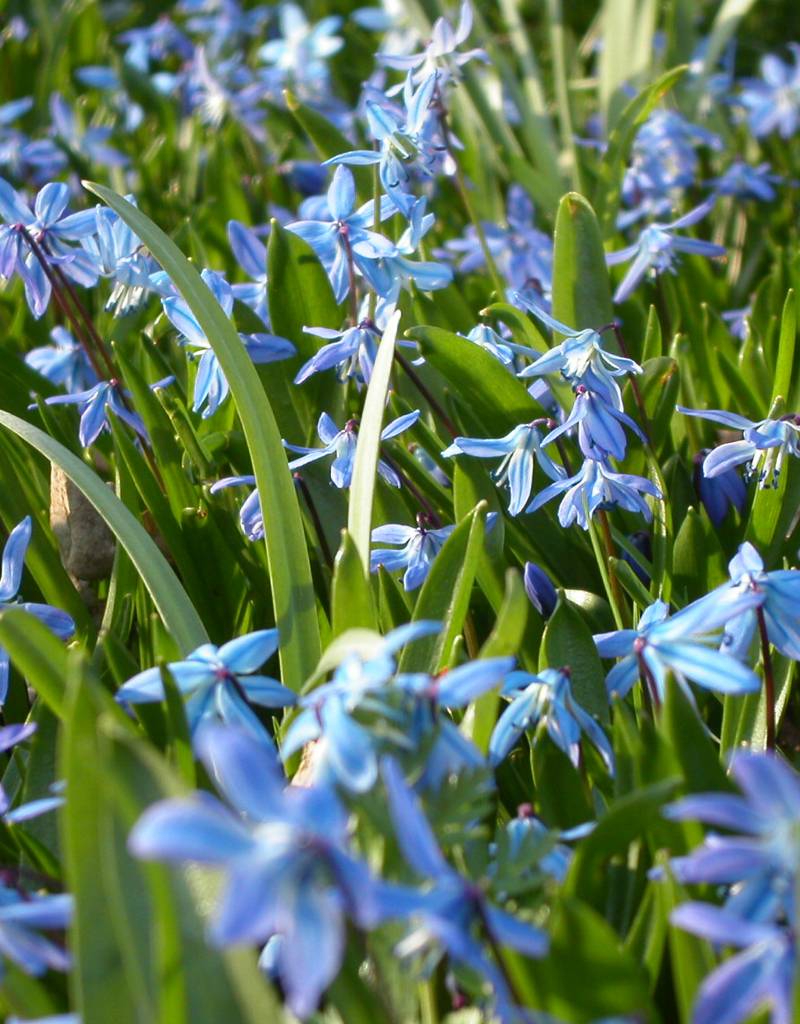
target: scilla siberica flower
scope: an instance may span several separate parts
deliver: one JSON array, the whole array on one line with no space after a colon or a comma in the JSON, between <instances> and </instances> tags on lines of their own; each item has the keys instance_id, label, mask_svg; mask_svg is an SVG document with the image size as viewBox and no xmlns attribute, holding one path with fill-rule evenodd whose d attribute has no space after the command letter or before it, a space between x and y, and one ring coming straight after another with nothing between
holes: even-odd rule
<instances>
[{"instance_id":1,"label":"scilla siberica flower","mask_svg":"<svg viewBox=\"0 0 800 1024\"><path fill-rule=\"evenodd\" d=\"M67 928L72 918L73 900L69 894L47 895L24 894L0 885L0 952L28 974L37 976L45 974L48 970L67 971L71 968L72 960L70 954L50 939L37 932L41 931L49 932Z\"/></svg>"},{"instance_id":2,"label":"scilla siberica flower","mask_svg":"<svg viewBox=\"0 0 800 1024\"><path fill-rule=\"evenodd\" d=\"M242 504L239 513L240 524L243 532L249 541L256 541L262 539L265 535L263 516L258 489L251 492ZM209 487L209 494L215 494L222 490L232 486L248 485L254 486L256 482L254 475L241 475L223 478L217 481Z\"/></svg>"},{"instance_id":3,"label":"scilla siberica flower","mask_svg":"<svg viewBox=\"0 0 800 1024\"><path fill-rule=\"evenodd\" d=\"M437 81L436 73L428 76L415 91L411 74L407 76L403 89L403 109L366 100L366 117L370 135L378 144L378 149L348 151L327 160L325 164L343 164L359 166L378 164L380 180L386 193L402 215L409 219L416 200L405 187L410 180L409 165L417 166L426 174L432 173L432 166L439 154L433 146L424 130L431 113L430 107Z\"/></svg>"},{"instance_id":4,"label":"scilla siberica flower","mask_svg":"<svg viewBox=\"0 0 800 1024\"><path fill-rule=\"evenodd\" d=\"M370 570L375 573L381 565L389 572L404 570L403 585L407 592L415 589L421 585L427 576L433 561L454 529L454 525L436 528L420 524L416 528L400 524L386 524L372 530L371 538L373 543L400 545L399 550L379 548L371 550L370 561Z\"/></svg>"},{"instance_id":5,"label":"scilla siberica flower","mask_svg":"<svg viewBox=\"0 0 800 1024\"><path fill-rule=\"evenodd\" d=\"M392 702L392 697L401 691L394 684L415 681L428 688L432 683L431 677L423 674L404 677L396 676L395 655L407 644L425 636L441 632L441 623L423 620L394 629L382 639L376 635L368 650L349 650L336 669L331 679L300 698L301 711L288 728L281 747L281 755L285 761L307 744L315 742L313 763L315 779L327 785L339 785L352 792L365 792L373 787L378 775L378 758L381 749L401 747L405 750L417 747L409 736L409 723ZM376 713L384 726L374 730L356 719L356 712ZM459 690L459 675L468 689L473 689L468 680L471 674L454 670L455 677L446 696ZM492 684L500 677L488 658L478 671L492 673Z\"/></svg>"},{"instance_id":6,"label":"scilla siberica flower","mask_svg":"<svg viewBox=\"0 0 800 1024\"><path fill-rule=\"evenodd\" d=\"M648 522L652 517L652 513L643 495L648 495L658 500L662 499L661 491L650 481L640 476L613 472L607 462L587 458L580 469L574 476L556 481L543 489L525 510L527 514L536 511L553 498L563 493L558 512L559 523L566 528L576 521L585 530L589 530L589 521L598 509L606 509L618 506L632 512L639 512Z\"/></svg>"},{"instance_id":7,"label":"scilla siberica flower","mask_svg":"<svg viewBox=\"0 0 800 1024\"><path fill-rule=\"evenodd\" d=\"M489 60L484 49L476 48L458 54L457 49L468 37L472 29L473 13L469 0L463 0L459 12L459 20L455 29L446 18L440 17L435 21L431 31L431 37L421 52L409 55L382 53L377 54L379 62L393 69L408 71L413 77L414 81L421 82L433 73L438 71L442 86L451 76L460 78L460 68L472 59Z\"/></svg>"},{"instance_id":8,"label":"scilla siberica flower","mask_svg":"<svg viewBox=\"0 0 800 1024\"><path fill-rule=\"evenodd\" d=\"M259 741L270 743L266 730L251 708L250 703L269 709L287 707L295 702L295 694L273 679L255 672L278 648L278 633L275 628L250 633L217 647L211 643L200 646L185 659L166 666L186 701L186 716L195 740L208 722L218 720L245 730ZM165 699L161 668L155 667L138 673L119 688L115 696L117 701L124 704L148 703Z\"/></svg>"},{"instance_id":9,"label":"scilla siberica flower","mask_svg":"<svg viewBox=\"0 0 800 1024\"><path fill-rule=\"evenodd\" d=\"M647 437L632 418L626 414L622 408L607 399L605 395L579 384L575 388L575 398L572 410L564 422L552 429L542 441L542 446L548 445L577 426L579 447L585 457L602 461L610 456L622 461L626 452L627 440L623 426L627 427L644 443Z\"/></svg>"},{"instance_id":10,"label":"scilla siberica flower","mask_svg":"<svg viewBox=\"0 0 800 1024\"><path fill-rule=\"evenodd\" d=\"M800 416L789 415L778 420L770 419L752 421L740 415L720 410L693 410L677 405L677 410L685 415L702 418L742 432L742 440L725 443L712 450L703 460L703 472L706 477L714 477L727 472L735 467L746 463L745 472L746 477L757 476L760 488L777 486L784 459L787 454L800 458Z\"/></svg>"},{"instance_id":11,"label":"scilla siberica flower","mask_svg":"<svg viewBox=\"0 0 800 1024\"><path fill-rule=\"evenodd\" d=\"M203 418L211 417L228 395L229 387L215 354L199 323L184 299L178 296L170 296L162 300L164 312L184 340L185 344L201 353L194 385L193 408L196 413L202 409ZM262 333L243 336L243 342L254 363L267 363L286 358L294 354L294 346L285 339ZM201 277L221 307L226 316L230 318L233 308L234 296L231 286L221 275L209 270L203 270Z\"/></svg>"},{"instance_id":12,"label":"scilla siberica flower","mask_svg":"<svg viewBox=\"0 0 800 1024\"><path fill-rule=\"evenodd\" d=\"M726 834L709 832L703 844L690 854L670 861L670 871L681 883L725 886L723 907L697 902L684 903L671 913L671 922L720 946L744 947L709 975L700 987L692 1019L703 1024L733 1024L750 1019L753 1012L770 1006L772 1022L788 1024L793 1020L792 995L796 973L795 931L797 919L796 887L800 860L800 782L796 772L774 753L735 752L730 769L743 795L716 792L690 795L665 809L666 816L678 821L697 820L726 830Z\"/></svg>"},{"instance_id":13,"label":"scilla siberica flower","mask_svg":"<svg viewBox=\"0 0 800 1024\"><path fill-rule=\"evenodd\" d=\"M280 36L265 43L258 51L259 59L275 68L281 82L286 82L295 88L302 87L314 95L322 91L328 79L327 60L340 50L344 42L343 38L335 34L342 24L341 16L328 16L314 24L310 24L301 7L295 3L285 2L279 6L279 18Z\"/></svg>"},{"instance_id":14,"label":"scilla siberica flower","mask_svg":"<svg viewBox=\"0 0 800 1024\"><path fill-rule=\"evenodd\" d=\"M60 269L70 279L83 286L96 284L99 269L89 254L68 244L94 233L96 229L95 213L93 209L65 215L69 198L68 185L54 182L46 185L37 194L32 211L22 196L0 177L0 216L6 223L0 230L0 277L11 279L16 272L23 280L28 306L35 317L40 318L48 308L52 287L40 260ZM36 248L38 255L34 252L31 242Z\"/></svg>"},{"instance_id":15,"label":"scilla siberica flower","mask_svg":"<svg viewBox=\"0 0 800 1024\"><path fill-rule=\"evenodd\" d=\"M533 484L534 468L536 460L551 480L563 480L567 475L562 467L553 462L543 449L539 426L548 421L538 420L530 423L519 425L501 439L486 439L463 437L456 437L451 445L441 453L444 457L451 457L461 454L482 458L502 458L500 465L492 475L498 484L507 483L510 495L509 514L515 517L528 504Z\"/></svg>"},{"instance_id":16,"label":"scilla siberica flower","mask_svg":"<svg viewBox=\"0 0 800 1024\"><path fill-rule=\"evenodd\" d=\"M125 222L113 210L97 205L95 214L96 220L96 233L81 239L82 248L93 258L100 274L114 282L114 286L106 304L106 309L113 309L116 315L123 315L137 307L154 287L151 276L157 267L139 239ZM126 195L126 200L135 206L136 202L134 195Z\"/></svg>"},{"instance_id":17,"label":"scilla siberica flower","mask_svg":"<svg viewBox=\"0 0 800 1024\"><path fill-rule=\"evenodd\" d=\"M8 607L17 607L33 615L58 636L63 639L68 639L75 631L75 623L67 613L50 605L18 601L17 598L22 581L23 566L32 531L32 521L30 516L26 516L20 523L15 526L9 535L2 552L2 573L0 577L0 612ZM0 706L5 703L8 690L9 674L9 659L6 651L0 647Z\"/></svg>"},{"instance_id":18,"label":"scilla siberica flower","mask_svg":"<svg viewBox=\"0 0 800 1024\"><path fill-rule=\"evenodd\" d=\"M710 832L701 846L690 854L670 860L670 871L681 883L727 885L725 908L733 915L754 921L787 920L794 925L797 919L796 882L800 869L800 780L796 772L778 756L770 752L751 752L742 750L734 753L731 762L731 773L742 794L712 792L688 795L665 809L665 816L677 821L698 820L710 826L724 829L726 834Z\"/></svg>"},{"instance_id":19,"label":"scilla siberica flower","mask_svg":"<svg viewBox=\"0 0 800 1024\"><path fill-rule=\"evenodd\" d=\"M69 392L87 389L96 384L97 378L83 348L66 328L57 325L49 332L53 344L32 349L25 356L25 362L45 378L54 384L62 386Z\"/></svg>"},{"instance_id":20,"label":"scilla siberica flower","mask_svg":"<svg viewBox=\"0 0 800 1024\"><path fill-rule=\"evenodd\" d=\"M398 845L409 866L430 885L416 907L411 906L412 929L394 950L402 958L430 952L437 960L442 949L455 961L464 964L489 981L500 1019L510 1022L514 1016L513 1000L502 974L484 950L483 939L489 938L493 946L507 946L529 957L542 957L548 950L548 937L542 930L492 904L479 886L454 870L445 859L415 794L408 786L397 763L389 757L382 760L381 770ZM398 901L397 916L409 916L409 903Z\"/></svg>"},{"instance_id":21,"label":"scilla siberica flower","mask_svg":"<svg viewBox=\"0 0 800 1024\"><path fill-rule=\"evenodd\" d=\"M350 488L355 461L358 425L356 420L349 420L342 430L338 430L336 425L328 414L322 412L317 425L317 433L323 444L323 448L310 448L293 445L283 440L284 447L291 451L301 453L301 457L290 462L288 467L294 471L310 463L331 455L335 456L331 469L331 481L337 488ZM381 440L385 441L395 437L413 425L419 417L420 411L416 410L390 422L381 432ZM401 481L394 469L383 460L379 460L378 471L385 481L395 487L401 487Z\"/></svg>"},{"instance_id":22,"label":"scilla siberica flower","mask_svg":"<svg viewBox=\"0 0 800 1024\"><path fill-rule=\"evenodd\" d=\"M490 763L495 766L502 762L523 734L543 722L554 744L562 750L577 768L580 761L580 745L582 734L594 745L609 771L613 772L614 758L611 746L603 730L575 699L572 693L569 669L546 669L537 675L521 671L512 672L507 677L501 693L512 700L501 714L490 739L489 749Z\"/></svg>"},{"instance_id":23,"label":"scilla siberica flower","mask_svg":"<svg viewBox=\"0 0 800 1024\"><path fill-rule=\"evenodd\" d=\"M82 447L89 447L94 443L103 431L109 429L109 413L112 413L135 431L143 439L147 439L147 432L141 417L131 409L128 392L124 391L119 381L113 378L109 381L100 381L89 389L68 395L51 396L44 400L46 405L78 405L80 413L79 438Z\"/></svg>"},{"instance_id":24,"label":"scilla siberica flower","mask_svg":"<svg viewBox=\"0 0 800 1024\"><path fill-rule=\"evenodd\" d=\"M729 586L731 593L747 593L753 598L753 604L726 623L722 649L741 659L746 659L756 628L759 615L763 617L767 635L772 644L785 656L794 660L800 660L800 570L783 570L765 571L762 559L751 543L745 541L729 564L731 582Z\"/></svg>"},{"instance_id":25,"label":"scilla siberica flower","mask_svg":"<svg viewBox=\"0 0 800 1024\"><path fill-rule=\"evenodd\" d=\"M616 378L630 374L641 374L642 368L635 361L604 348L602 334L613 325L598 329L576 330L565 325L554 318L534 302L522 295L516 295L515 300L555 333L565 336L565 341L553 347L520 372L518 376L524 379L556 372L560 372L563 378L575 386L582 384L586 387L605 396L607 400L621 408L620 390Z\"/></svg>"},{"instance_id":26,"label":"scilla siberica flower","mask_svg":"<svg viewBox=\"0 0 800 1024\"><path fill-rule=\"evenodd\" d=\"M606 262L612 266L634 260L613 296L615 304L624 302L646 276L655 277L666 271L676 273L675 265L680 253L694 254L714 258L722 258L726 251L724 247L707 241L676 235L676 231L694 225L709 213L715 203L713 197L671 223L653 223L643 229L638 239L634 244L623 249L606 255Z\"/></svg>"},{"instance_id":27,"label":"scilla siberica flower","mask_svg":"<svg viewBox=\"0 0 800 1024\"><path fill-rule=\"evenodd\" d=\"M381 335L375 323L369 319L363 319L353 326L340 331L319 327L303 327L304 332L325 339L329 339L329 343L321 347L299 370L294 380L295 385L302 383L315 374L338 366L341 380L357 375L365 384L369 383Z\"/></svg>"},{"instance_id":28,"label":"scilla siberica flower","mask_svg":"<svg viewBox=\"0 0 800 1024\"><path fill-rule=\"evenodd\" d=\"M796 132L800 123L800 45L793 43L789 45L794 63L793 67L773 54L765 55L760 64L761 79L747 79L737 100L745 110L750 130L757 139L777 131L783 139L790 139Z\"/></svg>"},{"instance_id":29,"label":"scilla siberica flower","mask_svg":"<svg viewBox=\"0 0 800 1024\"><path fill-rule=\"evenodd\" d=\"M664 699L667 677L670 672L689 698L693 700L688 680L715 692L740 694L758 692L761 684L755 672L730 655L716 649L715 631L758 602L758 597L745 591L736 593L725 585L670 617L668 607L663 601L657 600L643 612L636 629L624 629L594 636L600 657L621 659L608 673L606 684L609 695L625 696L640 676L648 685L651 697L659 703Z\"/></svg>"},{"instance_id":30,"label":"scilla siberica flower","mask_svg":"<svg viewBox=\"0 0 800 1024\"><path fill-rule=\"evenodd\" d=\"M352 274L356 268L371 282L373 270L372 263L380 257L394 255L394 244L370 228L374 221L374 204L371 200L354 212L356 194L353 176L348 167L338 166L327 193L327 207L330 219L302 220L289 224L285 227L301 237L313 248L328 274L337 302L342 302L349 293ZM381 208L381 220L394 212L394 205L388 197L383 197Z\"/></svg>"},{"instance_id":31,"label":"scilla siberica flower","mask_svg":"<svg viewBox=\"0 0 800 1024\"><path fill-rule=\"evenodd\" d=\"M211 934L218 945L264 942L276 934L284 940L278 945L276 969L290 1010L301 1019L311 1015L325 989L338 974L345 948L347 916L360 928L373 927L381 917L377 885L366 866L348 852L347 813L331 789L285 786L280 768L271 751L238 730L210 726L201 737L200 756L231 808L206 793L159 802L145 811L129 836L129 847L136 856L147 859L217 865L225 872L226 882Z\"/></svg>"}]
</instances>

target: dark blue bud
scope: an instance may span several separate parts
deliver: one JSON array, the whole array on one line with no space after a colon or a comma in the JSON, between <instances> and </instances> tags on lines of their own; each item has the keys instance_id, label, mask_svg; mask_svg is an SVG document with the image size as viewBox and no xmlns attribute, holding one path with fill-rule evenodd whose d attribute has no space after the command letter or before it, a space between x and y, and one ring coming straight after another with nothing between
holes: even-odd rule
<instances>
[{"instance_id":1,"label":"dark blue bud","mask_svg":"<svg viewBox=\"0 0 800 1024\"><path fill-rule=\"evenodd\" d=\"M747 499L747 490L743 479L735 468L709 478L703 474L702 465L708 450L702 450L695 455L693 475L695 489L713 525L718 528L723 522L731 507L735 507L740 515L744 510Z\"/></svg>"},{"instance_id":2,"label":"dark blue bud","mask_svg":"<svg viewBox=\"0 0 800 1024\"><path fill-rule=\"evenodd\" d=\"M556 607L557 599L556 589L547 574L538 566L531 562L526 562L524 569L524 586L528 597L533 605L544 619L548 619Z\"/></svg>"}]
</instances>

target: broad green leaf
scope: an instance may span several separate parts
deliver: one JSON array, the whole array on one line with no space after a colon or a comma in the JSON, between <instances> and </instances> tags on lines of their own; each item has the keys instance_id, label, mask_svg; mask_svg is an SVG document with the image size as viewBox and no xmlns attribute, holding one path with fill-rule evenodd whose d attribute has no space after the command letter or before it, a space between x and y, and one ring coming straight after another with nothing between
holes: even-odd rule
<instances>
[{"instance_id":1,"label":"broad green leaf","mask_svg":"<svg viewBox=\"0 0 800 1024\"><path fill-rule=\"evenodd\" d=\"M624 853L633 841L644 834L660 817L662 806L675 794L680 779L664 780L641 788L616 800L600 818L594 830L581 843L575 852L565 884L566 891L587 900L596 905L600 904L606 883L605 870L608 861L613 856Z\"/></svg>"},{"instance_id":2,"label":"broad green leaf","mask_svg":"<svg viewBox=\"0 0 800 1024\"><path fill-rule=\"evenodd\" d=\"M579 1022L629 1015L636 1019L653 1020L654 1009L650 995L647 976L643 968L624 947L614 929L594 910L579 900L564 897L555 905L548 928L551 938L549 954L540 961L526 962L524 969L532 975L535 992L543 997L546 1009L560 1020ZM520 962L514 957L515 968Z\"/></svg>"},{"instance_id":3,"label":"broad green leaf","mask_svg":"<svg viewBox=\"0 0 800 1024\"><path fill-rule=\"evenodd\" d=\"M600 328L611 323L614 319L609 278L600 230L593 209L585 198L573 191L563 197L559 206L554 235L552 312L555 318L573 329Z\"/></svg>"},{"instance_id":4,"label":"broad green leaf","mask_svg":"<svg viewBox=\"0 0 800 1024\"><path fill-rule=\"evenodd\" d=\"M36 427L0 410L0 425L14 433L61 468L92 504L127 551L166 626L185 654L208 640L206 631L189 598L164 557L145 530L125 506L88 466Z\"/></svg>"},{"instance_id":5,"label":"broad green leaf","mask_svg":"<svg viewBox=\"0 0 800 1024\"><path fill-rule=\"evenodd\" d=\"M635 84L639 76L648 71L652 63L654 36L658 6L655 0L605 0L602 6L601 18L603 44L599 57L599 99L601 112L608 130L613 127L627 94L625 88Z\"/></svg>"},{"instance_id":6,"label":"broad green leaf","mask_svg":"<svg viewBox=\"0 0 800 1024\"><path fill-rule=\"evenodd\" d=\"M296 691L313 669L319 655L319 630L314 604L310 567L298 502L274 416L255 369L233 325L202 280L198 272L165 233L140 211L112 191L100 185L87 183L86 187L111 207L139 237L163 268L192 311L215 353L228 382L247 441L259 493L270 498L262 503L274 612L281 639L280 654L282 681Z\"/></svg>"},{"instance_id":7,"label":"broad green leaf","mask_svg":"<svg viewBox=\"0 0 800 1024\"><path fill-rule=\"evenodd\" d=\"M446 378L460 401L469 407L474 416L485 428L489 437L501 437L521 422L529 422L543 414L542 408L532 399L521 381L517 379L497 360L474 344L455 334L435 327L419 326L406 332L408 336L419 342L422 353L428 362Z\"/></svg>"},{"instance_id":8,"label":"broad green leaf","mask_svg":"<svg viewBox=\"0 0 800 1024\"><path fill-rule=\"evenodd\" d=\"M571 673L571 686L574 697L585 710L606 723L609 718L608 701L605 685L605 673L591 633L581 613L566 597L563 591L559 592L556 608L546 625L541 647L539 669L550 668L568 668Z\"/></svg>"},{"instance_id":9,"label":"broad green leaf","mask_svg":"<svg viewBox=\"0 0 800 1024\"><path fill-rule=\"evenodd\" d=\"M484 540L486 505L481 502L473 512L458 524L436 557L418 595L412 621L428 620L442 622L442 631L437 635L424 637L405 648L398 665L401 672L438 671L446 664L453 642L462 629L468 612L470 596Z\"/></svg>"},{"instance_id":10,"label":"broad green leaf","mask_svg":"<svg viewBox=\"0 0 800 1024\"><path fill-rule=\"evenodd\" d=\"M76 963L72 977L76 1007L84 1021L114 1020L122 1024L139 1024L149 1013L147 993L132 985L125 969L124 957L109 909L109 896L104 883L104 827L109 808L103 792L104 782L97 723L101 705L81 663L73 657L67 671L68 686L61 757L61 777L65 780L69 794L61 820L66 887L75 897L75 911L70 933L70 946Z\"/></svg>"},{"instance_id":11,"label":"broad green leaf","mask_svg":"<svg viewBox=\"0 0 800 1024\"><path fill-rule=\"evenodd\" d=\"M719 749L699 717L697 708L692 705L683 691L674 680L670 680L667 687L660 723L674 751L683 773L688 792L729 791L733 788L721 764Z\"/></svg>"},{"instance_id":12,"label":"broad green leaf","mask_svg":"<svg viewBox=\"0 0 800 1024\"><path fill-rule=\"evenodd\" d=\"M667 938L672 968L671 973L679 1015L680 1024L689 1024L693 1017L693 1007L698 989L716 964L711 945L707 941L670 924ZM656 891L661 908L662 917L668 920L672 910L690 898L688 893L667 871L666 876L659 881Z\"/></svg>"},{"instance_id":13,"label":"broad green leaf","mask_svg":"<svg viewBox=\"0 0 800 1024\"><path fill-rule=\"evenodd\" d=\"M361 558L365 573L369 573L372 514L384 412L391 376L397 331L401 314L398 309L389 320L378 349L365 400L357 440L352 482L350 490L348 516L348 531Z\"/></svg>"},{"instance_id":14,"label":"broad green leaf","mask_svg":"<svg viewBox=\"0 0 800 1024\"><path fill-rule=\"evenodd\" d=\"M349 533L343 529L341 545L334 561L332 591L332 630L334 638L350 629L360 627L377 631L377 620L373 594L369 579L357 550Z\"/></svg>"}]
</instances>

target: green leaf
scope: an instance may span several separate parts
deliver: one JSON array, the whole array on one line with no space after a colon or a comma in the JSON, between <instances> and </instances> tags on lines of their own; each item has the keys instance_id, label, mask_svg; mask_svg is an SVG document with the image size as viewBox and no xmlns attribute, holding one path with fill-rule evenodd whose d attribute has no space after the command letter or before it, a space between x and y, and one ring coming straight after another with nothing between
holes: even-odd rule
<instances>
[{"instance_id":1,"label":"green leaf","mask_svg":"<svg viewBox=\"0 0 800 1024\"><path fill-rule=\"evenodd\" d=\"M185 654L208 640L205 629L189 598L164 557L142 526L106 485L78 458L39 429L7 413L0 411L0 425L10 430L61 468L92 504L127 551L167 628Z\"/></svg>"},{"instance_id":2,"label":"green leaf","mask_svg":"<svg viewBox=\"0 0 800 1024\"><path fill-rule=\"evenodd\" d=\"M575 853L565 884L566 891L587 900L595 905L600 905L607 880L604 868L611 857L625 852L633 841L644 834L652 824L660 820L661 808L674 795L680 780L671 779L640 788L616 800L598 821L594 829L580 844Z\"/></svg>"},{"instance_id":3,"label":"green leaf","mask_svg":"<svg viewBox=\"0 0 800 1024\"><path fill-rule=\"evenodd\" d=\"M540 670L546 668L569 668L571 672L571 686L574 697L585 710L605 722L609 720L608 702L605 685L605 673L590 630L578 609L559 591L556 608L546 625L540 651Z\"/></svg>"},{"instance_id":4,"label":"green leaf","mask_svg":"<svg viewBox=\"0 0 800 1024\"><path fill-rule=\"evenodd\" d=\"M720 762L719 750L699 717L697 709L690 702L681 688L671 678L667 687L660 723L677 757L689 792L704 792L709 791L726 792L734 789Z\"/></svg>"},{"instance_id":5,"label":"green leaf","mask_svg":"<svg viewBox=\"0 0 800 1024\"><path fill-rule=\"evenodd\" d=\"M400 672L438 671L445 665L455 638L462 630L469 606L469 600L483 543L486 507L482 501L473 512L458 524L446 541L433 563L421 590L414 609L413 621L429 620L442 622L442 629L439 634L422 638L405 648L399 663Z\"/></svg>"},{"instance_id":6,"label":"green leaf","mask_svg":"<svg viewBox=\"0 0 800 1024\"><path fill-rule=\"evenodd\" d=\"M321 161L337 156L352 149L352 143L322 114L298 100L292 91L287 89L283 91L287 107L298 124L308 136ZM372 177L371 167L351 167L358 184L359 191L363 196L371 191ZM317 321L308 321L316 326Z\"/></svg>"},{"instance_id":7,"label":"green leaf","mask_svg":"<svg viewBox=\"0 0 800 1024\"><path fill-rule=\"evenodd\" d=\"M352 482L350 490L348 516L348 531L361 558L365 573L370 572L370 555L372 510L376 480L383 418L390 381L398 326L401 314L398 309L390 318L379 345L364 404L357 440Z\"/></svg>"},{"instance_id":8,"label":"green leaf","mask_svg":"<svg viewBox=\"0 0 800 1024\"><path fill-rule=\"evenodd\" d=\"M372 589L360 557L349 533L343 529L341 545L334 561L332 591L332 633L335 638L349 629L362 627L373 630L378 628L374 599Z\"/></svg>"},{"instance_id":9,"label":"green leaf","mask_svg":"<svg viewBox=\"0 0 800 1024\"><path fill-rule=\"evenodd\" d=\"M668 946L671 960L673 985L681 1024L688 1024L693 1018L693 1007L698 989L707 976L717 964L709 942L671 924L668 930ZM690 900L688 892L674 880L667 870L666 876L660 880L656 890L663 918L669 921L669 914L679 905Z\"/></svg>"},{"instance_id":10,"label":"green leaf","mask_svg":"<svg viewBox=\"0 0 800 1024\"><path fill-rule=\"evenodd\" d=\"M235 328L202 280L198 272L163 231L136 208L108 188L87 182L86 187L111 207L139 237L166 272L196 318L218 359L229 385L245 435L259 492L270 499L262 502L274 612L281 639L280 654L282 681L297 691L318 661L320 645L310 566L298 501L273 413L255 369Z\"/></svg>"},{"instance_id":11,"label":"green leaf","mask_svg":"<svg viewBox=\"0 0 800 1024\"><path fill-rule=\"evenodd\" d=\"M529 422L542 414L542 408L531 398L522 382L509 373L498 360L464 338L436 327L418 326L406 332L407 336L419 342L421 351L427 361L447 379L457 396L486 430L489 437L501 437L519 423Z\"/></svg>"},{"instance_id":12,"label":"green leaf","mask_svg":"<svg viewBox=\"0 0 800 1024\"><path fill-rule=\"evenodd\" d=\"M136 990L126 973L123 954L109 909L109 898L104 883L103 829L108 807L103 795L103 778L97 722L99 711L97 697L80 662L72 659L68 673L68 693L61 756L61 777L66 781L69 797L62 814L62 841L66 887L75 897L75 911L70 933L70 945L75 961L73 979L77 1009L85 1021L113 1020L121 1024L135 1024L149 1013L146 991Z\"/></svg>"},{"instance_id":13,"label":"green leaf","mask_svg":"<svg viewBox=\"0 0 800 1024\"><path fill-rule=\"evenodd\" d=\"M788 401L793 380L793 372L797 332L797 300L794 291L790 289L788 293L783 308L771 403L772 406L779 398Z\"/></svg>"},{"instance_id":14,"label":"green leaf","mask_svg":"<svg viewBox=\"0 0 800 1024\"><path fill-rule=\"evenodd\" d=\"M577 330L602 327L614 321L609 278L600 230L593 209L585 198L577 193L571 192L564 196L559 206L554 233L552 314L565 325Z\"/></svg>"},{"instance_id":15,"label":"green leaf","mask_svg":"<svg viewBox=\"0 0 800 1024\"><path fill-rule=\"evenodd\" d=\"M642 966L626 951L614 930L598 913L581 901L563 897L554 907L548 930L551 938L548 956L540 961L525 963L525 968L534 978L534 990L544 996L546 1009L560 1019L576 1022L631 1015L634 1019L653 1020L653 1011L647 976Z\"/></svg>"}]
</instances>

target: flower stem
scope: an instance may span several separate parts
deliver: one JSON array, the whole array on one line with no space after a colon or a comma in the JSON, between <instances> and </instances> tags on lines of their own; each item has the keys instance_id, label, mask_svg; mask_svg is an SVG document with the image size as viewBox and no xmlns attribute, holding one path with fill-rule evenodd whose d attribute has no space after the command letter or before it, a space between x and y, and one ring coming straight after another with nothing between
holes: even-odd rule
<instances>
[{"instance_id":1,"label":"flower stem","mask_svg":"<svg viewBox=\"0 0 800 1024\"><path fill-rule=\"evenodd\" d=\"M768 750L774 750L776 745L776 709L774 671L770 650L770 645L763 608L759 607L756 612L762 655L762 662L764 670L766 717L766 745Z\"/></svg>"},{"instance_id":2,"label":"flower stem","mask_svg":"<svg viewBox=\"0 0 800 1024\"><path fill-rule=\"evenodd\" d=\"M394 358L398 364L423 398L427 401L431 409L437 416L443 425L453 437L457 436L458 430L453 422L410 364L400 353L395 350Z\"/></svg>"},{"instance_id":3,"label":"flower stem","mask_svg":"<svg viewBox=\"0 0 800 1024\"><path fill-rule=\"evenodd\" d=\"M316 532L322 554L328 567L332 570L333 566L333 557L325 536L324 529L310 491L302 475L298 472L293 472L293 478L303 496Z\"/></svg>"},{"instance_id":4,"label":"flower stem","mask_svg":"<svg viewBox=\"0 0 800 1024\"><path fill-rule=\"evenodd\" d=\"M585 512L591 544L609 602L617 629L625 629L625 617L622 610L624 606L621 602L621 592L619 588L619 583L615 576L609 576L608 557L602 549L587 503L584 498L585 504Z\"/></svg>"}]
</instances>

